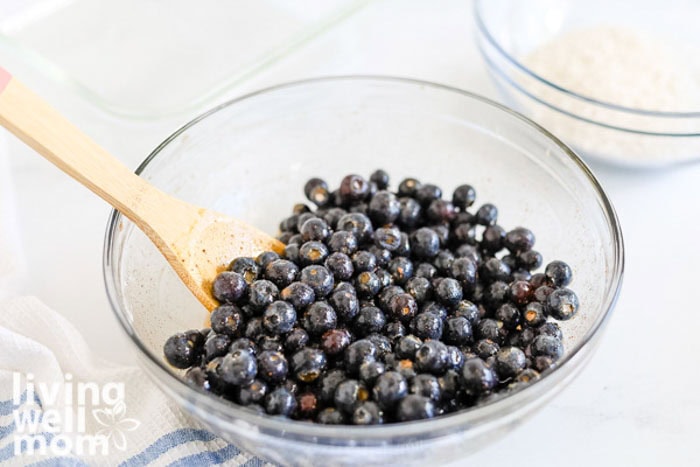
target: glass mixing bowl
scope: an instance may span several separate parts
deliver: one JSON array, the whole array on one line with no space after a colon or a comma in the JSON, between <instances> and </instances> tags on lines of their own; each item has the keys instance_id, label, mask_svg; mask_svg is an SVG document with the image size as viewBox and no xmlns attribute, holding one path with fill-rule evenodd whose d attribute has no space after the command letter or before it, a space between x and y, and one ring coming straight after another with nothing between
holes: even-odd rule
<instances>
[{"instance_id":1,"label":"glass mixing bowl","mask_svg":"<svg viewBox=\"0 0 700 467\"><path fill-rule=\"evenodd\" d=\"M700 29L696 26L700 11L700 2L689 0L646 0L634 2L612 2L605 0L476 0L474 12L478 45L487 67L505 103L542 125L586 157L616 166L639 168L667 167L700 161L700 108L692 108L681 111L659 111L628 107L592 98L534 71L527 64L528 55L542 45L574 30L604 26L618 28L638 34L651 34L651 40L664 39L679 56L678 60L700 79L700 63L697 52L700 47Z\"/></svg>"},{"instance_id":2,"label":"glass mixing bowl","mask_svg":"<svg viewBox=\"0 0 700 467\"><path fill-rule=\"evenodd\" d=\"M618 295L623 269L623 246L621 232L612 206L590 170L575 154L545 130L520 115L479 96L444 86L402 79L359 77L312 80L275 87L223 104L181 128L161 144L137 170L140 175L164 191L188 201L235 216L275 234L278 221L290 213L293 203L303 201L302 185L311 176L322 176L333 186L347 173L369 174L380 166L391 174L394 187L402 177L411 176L436 183L449 193L459 184L469 182L477 189L477 204L489 201L499 206L501 226L529 226L538 237L537 249L548 259L563 259L573 267L575 278L572 287L578 292L581 304L578 316L562 324L566 352L556 368L528 387L477 408L427 421L373 427L323 426L258 415L186 385L163 359L162 345L172 333L203 326L208 313L187 291L156 249L132 223L115 211L109 220L104 251L104 269L107 291L115 313L134 345L144 369L170 398L218 435L252 453L282 465L419 464L428 465L460 458L506 433L572 381L592 355Z\"/></svg>"}]
</instances>

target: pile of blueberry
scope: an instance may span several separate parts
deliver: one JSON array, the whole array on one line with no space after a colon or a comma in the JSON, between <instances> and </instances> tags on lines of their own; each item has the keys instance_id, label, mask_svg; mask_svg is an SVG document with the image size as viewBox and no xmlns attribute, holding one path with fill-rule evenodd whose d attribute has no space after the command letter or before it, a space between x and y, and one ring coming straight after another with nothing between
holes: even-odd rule
<instances>
[{"instance_id":1,"label":"pile of blueberry","mask_svg":"<svg viewBox=\"0 0 700 467\"><path fill-rule=\"evenodd\" d=\"M287 245L282 256L266 251L256 258L238 257L213 283L213 295L222 304L211 313L211 329L185 331L169 338L164 347L165 358L175 367L186 370L186 382L258 412L327 424L378 424L425 419L464 409L534 381L563 355L562 333L554 320L569 320L578 310L578 297L567 287L573 276L566 262L552 261L538 274L544 260L534 248L535 236L523 226L507 231L497 223L497 207L489 203L472 210L476 194L471 185L458 186L449 201L438 186L407 177L391 192L387 173L379 169L367 180L357 175L347 175L335 192L320 178L309 179L303 190L316 209L300 203L294 207L293 214L281 222L279 239Z\"/></svg>"}]
</instances>

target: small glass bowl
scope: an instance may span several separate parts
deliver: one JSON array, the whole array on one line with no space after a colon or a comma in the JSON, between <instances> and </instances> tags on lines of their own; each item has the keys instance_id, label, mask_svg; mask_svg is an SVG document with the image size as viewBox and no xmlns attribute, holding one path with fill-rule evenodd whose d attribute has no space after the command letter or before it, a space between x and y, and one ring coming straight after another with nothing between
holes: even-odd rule
<instances>
[{"instance_id":1,"label":"small glass bowl","mask_svg":"<svg viewBox=\"0 0 700 467\"><path fill-rule=\"evenodd\" d=\"M501 225L532 227L538 238L537 249L548 259L563 259L572 266L581 303L579 315L562 324L566 353L556 367L530 386L470 410L425 421L372 427L324 426L259 415L188 386L164 360L161 346L175 332L202 327L208 314L187 291L153 245L131 222L115 211L108 223L104 253L104 272L108 296L121 325L132 340L144 369L166 394L215 433L251 453L283 465L331 465L434 464L464 457L509 431L574 379L594 351L618 295L623 271L623 242L614 209L591 172L573 152L542 128L523 117L489 100L460 90L424 82L390 78L354 77L311 80L274 87L227 103L190 122L163 142L140 166L137 173L165 191L190 202L235 216L275 234L278 221L289 214L294 202L303 201L302 185L311 176L322 176L333 186L347 173L369 174L380 166L392 174L392 187L408 175L439 184L447 193L465 181L477 188L477 204L491 201L499 207Z\"/></svg>"},{"instance_id":2,"label":"small glass bowl","mask_svg":"<svg viewBox=\"0 0 700 467\"><path fill-rule=\"evenodd\" d=\"M618 166L642 168L668 167L700 160L700 111L672 112L635 109L597 100L562 86L533 71L524 64L524 57L539 46L569 31L585 27L617 26L666 38L696 51L700 48L700 32L696 21L700 14L700 3L686 0L645 0L631 4L623 2L564 0L536 0L525 2L514 0L475 0L475 15L478 45L489 71L505 103L539 123L587 158ZM697 73L700 80L700 64Z\"/></svg>"}]
</instances>

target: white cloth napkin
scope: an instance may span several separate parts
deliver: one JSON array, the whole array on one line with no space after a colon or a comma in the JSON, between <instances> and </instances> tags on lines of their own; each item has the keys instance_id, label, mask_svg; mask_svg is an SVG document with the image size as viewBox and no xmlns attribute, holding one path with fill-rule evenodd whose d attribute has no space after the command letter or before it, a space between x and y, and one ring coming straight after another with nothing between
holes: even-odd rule
<instances>
[{"instance_id":1,"label":"white cloth napkin","mask_svg":"<svg viewBox=\"0 0 700 467\"><path fill-rule=\"evenodd\" d=\"M23 270L23 264L5 157L0 146L0 294L0 464L49 466L56 465L170 465L181 466L221 464L255 466L264 465L262 461L247 454L203 428L191 419L163 394L139 368L115 365L95 357L80 334L66 319L34 297L18 297L14 288Z\"/></svg>"}]
</instances>

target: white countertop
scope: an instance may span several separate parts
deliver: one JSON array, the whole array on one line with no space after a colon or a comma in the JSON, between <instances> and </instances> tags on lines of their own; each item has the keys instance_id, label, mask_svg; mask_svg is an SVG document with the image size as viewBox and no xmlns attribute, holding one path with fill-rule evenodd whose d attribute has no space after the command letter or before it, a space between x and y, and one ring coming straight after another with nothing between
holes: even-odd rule
<instances>
[{"instance_id":1,"label":"white countertop","mask_svg":"<svg viewBox=\"0 0 700 467\"><path fill-rule=\"evenodd\" d=\"M617 209L625 236L627 263L622 293L599 350L583 373L551 403L501 441L492 444L468 460L476 465L699 465L700 455L693 445L700 436L700 397L697 390L700 316L695 288L699 279L695 269L700 262L700 216L697 206L700 195L700 164L663 172L635 172L590 164ZM75 324L98 355L129 363L135 359L106 299L101 270L102 241L110 207L8 135L10 164L16 190L21 238L26 255L27 274L20 293L35 295ZM453 85L497 99L475 46L470 2L461 0L422 1L416 0L384 0L375 2L329 32L230 94L235 95L276 83L314 76L349 74L376 74L412 77ZM151 123L126 122L106 116L76 97L60 94L31 70L10 61L6 65L128 165L135 168L151 149L189 117Z\"/></svg>"}]
</instances>

